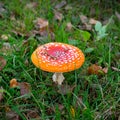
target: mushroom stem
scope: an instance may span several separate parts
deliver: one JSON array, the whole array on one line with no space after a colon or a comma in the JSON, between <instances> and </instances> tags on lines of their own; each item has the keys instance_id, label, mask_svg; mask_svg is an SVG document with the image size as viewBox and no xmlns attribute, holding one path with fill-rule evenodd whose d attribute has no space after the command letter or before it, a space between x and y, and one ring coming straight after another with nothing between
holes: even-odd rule
<instances>
[{"instance_id":1,"label":"mushroom stem","mask_svg":"<svg viewBox=\"0 0 120 120\"><path fill-rule=\"evenodd\" d=\"M52 77L53 81L59 83L57 84L61 85L64 79L65 79L63 75L63 73L59 72L55 72Z\"/></svg>"}]
</instances>

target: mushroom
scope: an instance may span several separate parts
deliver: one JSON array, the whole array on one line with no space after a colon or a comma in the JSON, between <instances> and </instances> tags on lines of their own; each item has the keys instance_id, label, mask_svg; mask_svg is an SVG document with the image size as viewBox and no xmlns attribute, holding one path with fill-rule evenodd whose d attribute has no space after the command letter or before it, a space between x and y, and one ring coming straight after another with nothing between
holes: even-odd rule
<instances>
[{"instance_id":1,"label":"mushroom","mask_svg":"<svg viewBox=\"0 0 120 120\"><path fill-rule=\"evenodd\" d=\"M31 58L32 61L34 65L42 70L49 72L54 72L54 74L52 78L54 82L59 83L57 84L61 85L64 79L63 72L67 72L72 71L81 67L84 62L85 58L83 52L78 48L74 46L68 44L56 42L52 42L40 46L32 53Z\"/></svg>"}]
</instances>

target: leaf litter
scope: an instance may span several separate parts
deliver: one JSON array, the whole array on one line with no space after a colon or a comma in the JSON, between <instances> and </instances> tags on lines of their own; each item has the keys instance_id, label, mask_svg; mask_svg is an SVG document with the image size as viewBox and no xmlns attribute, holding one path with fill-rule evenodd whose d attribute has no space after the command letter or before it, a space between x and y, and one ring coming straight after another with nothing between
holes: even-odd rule
<instances>
[{"instance_id":1,"label":"leaf litter","mask_svg":"<svg viewBox=\"0 0 120 120\"><path fill-rule=\"evenodd\" d=\"M52 29L49 25L49 24L48 20L41 18L37 18L37 19L33 21L35 25L36 31L35 33L38 35L38 34L43 37L50 37L53 41L55 38L55 37L54 33Z\"/></svg>"},{"instance_id":2,"label":"leaf litter","mask_svg":"<svg viewBox=\"0 0 120 120\"><path fill-rule=\"evenodd\" d=\"M108 72L108 68L106 67L107 68L102 68L102 67L96 64L92 64L92 65L88 67L87 72L88 70L88 74L93 75L91 74L95 74L99 76L107 73Z\"/></svg>"},{"instance_id":3,"label":"leaf litter","mask_svg":"<svg viewBox=\"0 0 120 120\"><path fill-rule=\"evenodd\" d=\"M29 83L25 82L17 82L17 79L14 78L10 80L10 87L12 88L19 87L20 89L20 94L21 96L27 94L29 94L31 91L31 87Z\"/></svg>"}]
</instances>

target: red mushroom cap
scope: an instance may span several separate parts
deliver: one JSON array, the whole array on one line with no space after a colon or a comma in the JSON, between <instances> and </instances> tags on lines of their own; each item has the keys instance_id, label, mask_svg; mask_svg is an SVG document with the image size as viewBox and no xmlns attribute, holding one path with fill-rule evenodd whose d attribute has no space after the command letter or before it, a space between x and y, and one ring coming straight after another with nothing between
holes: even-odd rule
<instances>
[{"instance_id":1,"label":"red mushroom cap","mask_svg":"<svg viewBox=\"0 0 120 120\"><path fill-rule=\"evenodd\" d=\"M67 72L72 71L81 67L81 66L84 62L85 58L83 52L78 48L74 46L62 43L54 42L50 43L49 43L42 45L35 50L32 55L31 58L34 65L45 71L52 72Z\"/></svg>"}]
</instances>

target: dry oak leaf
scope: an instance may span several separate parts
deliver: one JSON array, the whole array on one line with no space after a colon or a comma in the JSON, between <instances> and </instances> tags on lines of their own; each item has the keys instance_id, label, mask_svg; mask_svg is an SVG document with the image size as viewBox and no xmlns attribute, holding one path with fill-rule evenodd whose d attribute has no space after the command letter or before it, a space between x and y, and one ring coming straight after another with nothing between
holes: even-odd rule
<instances>
[{"instance_id":1,"label":"dry oak leaf","mask_svg":"<svg viewBox=\"0 0 120 120\"><path fill-rule=\"evenodd\" d=\"M89 67L88 67L87 71L88 69L88 74L92 75L91 74L101 75L107 73L107 68L101 68L103 67L96 65L98 64L93 64Z\"/></svg>"},{"instance_id":2,"label":"dry oak leaf","mask_svg":"<svg viewBox=\"0 0 120 120\"><path fill-rule=\"evenodd\" d=\"M6 60L1 56L0 57L0 71L4 68L6 64Z\"/></svg>"}]
</instances>

